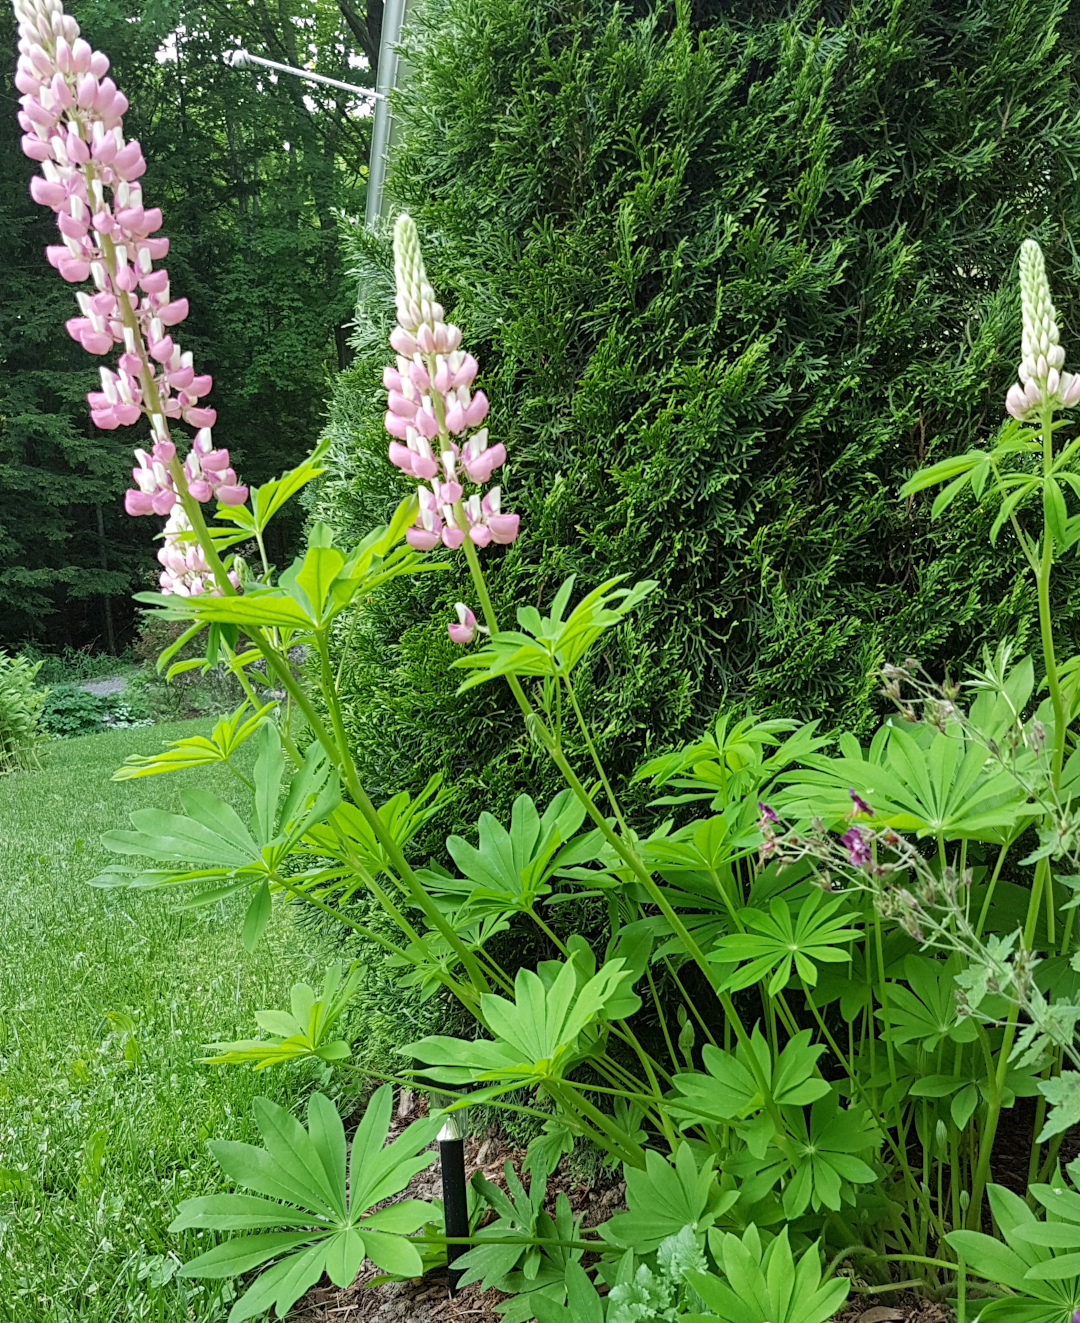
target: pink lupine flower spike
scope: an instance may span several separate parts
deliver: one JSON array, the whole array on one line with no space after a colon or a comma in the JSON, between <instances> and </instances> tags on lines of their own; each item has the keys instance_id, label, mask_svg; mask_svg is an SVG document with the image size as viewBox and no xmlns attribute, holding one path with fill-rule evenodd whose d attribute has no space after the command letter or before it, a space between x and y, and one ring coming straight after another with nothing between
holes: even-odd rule
<instances>
[{"instance_id":1,"label":"pink lupine flower spike","mask_svg":"<svg viewBox=\"0 0 1080 1323\"><path fill-rule=\"evenodd\" d=\"M81 38L76 20L63 12L60 0L14 0L19 26L19 56L15 82L21 95L22 151L42 168L30 185L31 197L56 213L60 242L46 249L48 260L70 284L92 281L93 289L75 293L80 315L66 322L67 332L91 354L104 355L120 349L115 368L101 367L101 390L88 394L92 421L103 430L132 425L144 414L150 420L152 449L135 451L134 485L125 495L125 508L131 515L171 515L181 493L203 503L214 497L231 506L245 502L249 493L230 466L228 451L215 448L210 435L217 413L202 402L212 388L211 376L196 374L192 359L170 332L188 316L188 300L173 296L167 269L154 266L168 255L169 239L156 234L163 222L160 208L145 207L140 179L147 168L138 142L123 137L123 118L129 102L107 75L110 61ZM165 530L170 559L160 577L164 591L194 590L191 574L202 575L202 591L216 591L208 568L169 569L176 560L175 531ZM197 430L191 450L181 466L169 425L182 420Z\"/></svg>"},{"instance_id":2,"label":"pink lupine flower spike","mask_svg":"<svg viewBox=\"0 0 1080 1323\"><path fill-rule=\"evenodd\" d=\"M390 435L389 460L404 473L430 485L418 487L418 516L405 535L411 547L424 552L441 545L455 551L468 539L478 548L512 543L519 533L520 516L502 509L500 487L465 495L465 483L481 488L507 459L503 443L489 444L488 428L482 426L489 410L484 392L470 390L479 368L475 357L461 349L461 329L445 321L445 313L427 280L415 224L405 213L396 222L394 237L397 324L388 338L397 356L396 366L384 368L383 384L387 391L386 430ZM455 643L471 642L478 628L470 610L458 603L458 622L448 624L449 635Z\"/></svg>"}]
</instances>

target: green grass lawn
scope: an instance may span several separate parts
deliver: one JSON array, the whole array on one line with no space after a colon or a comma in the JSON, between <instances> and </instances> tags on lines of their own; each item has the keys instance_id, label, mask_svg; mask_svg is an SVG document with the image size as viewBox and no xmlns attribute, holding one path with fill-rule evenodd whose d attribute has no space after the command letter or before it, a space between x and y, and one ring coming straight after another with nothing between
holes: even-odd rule
<instances>
[{"instance_id":1,"label":"green grass lawn","mask_svg":"<svg viewBox=\"0 0 1080 1323\"><path fill-rule=\"evenodd\" d=\"M279 907L260 951L250 957L239 942L241 915L225 904L182 913L171 895L90 889L85 883L110 858L97 842L102 830L126 825L130 809L149 804L176 809L184 779L239 802L245 788L219 769L115 783L110 774L129 753L151 753L166 740L209 728L208 721L116 731L50 745L44 772L0 778L0 1319L5 1323L114 1323L134 1319L166 1323L212 1323L227 1312L213 1284L188 1283L171 1275L190 1247L165 1231L178 1199L216 1187L216 1168L205 1150L207 1137L250 1138L251 1098L261 1092L279 1098L300 1086L298 1075L199 1065L204 1042L252 1035L254 1008L285 1005L290 984L324 968L313 938L294 928Z\"/></svg>"}]
</instances>

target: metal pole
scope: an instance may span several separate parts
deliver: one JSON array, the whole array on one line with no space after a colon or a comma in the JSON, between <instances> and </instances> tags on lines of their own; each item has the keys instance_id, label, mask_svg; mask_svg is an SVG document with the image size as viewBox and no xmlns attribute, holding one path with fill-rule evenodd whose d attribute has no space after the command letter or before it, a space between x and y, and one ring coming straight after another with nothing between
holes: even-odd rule
<instances>
[{"instance_id":1,"label":"metal pole","mask_svg":"<svg viewBox=\"0 0 1080 1323\"><path fill-rule=\"evenodd\" d=\"M367 200L364 224L371 229L386 215L387 203L384 187L387 155L391 140L392 120L389 97L397 82L399 58L397 49L406 15L407 0L385 0L378 69L378 99L376 103L369 163Z\"/></svg>"},{"instance_id":2,"label":"metal pole","mask_svg":"<svg viewBox=\"0 0 1080 1323\"><path fill-rule=\"evenodd\" d=\"M278 72L290 74L311 82L315 82L341 89L368 98L381 99L385 96L383 92L359 86L302 69L286 65L261 57L253 55L244 49L225 54L225 62L235 68L246 68L256 66L262 66Z\"/></svg>"}]
</instances>

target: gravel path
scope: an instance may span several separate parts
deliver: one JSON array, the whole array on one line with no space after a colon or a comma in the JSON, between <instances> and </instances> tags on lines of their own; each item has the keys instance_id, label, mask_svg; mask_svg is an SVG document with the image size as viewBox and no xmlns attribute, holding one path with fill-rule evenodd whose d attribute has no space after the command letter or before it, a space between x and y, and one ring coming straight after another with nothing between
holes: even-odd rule
<instances>
[{"instance_id":1,"label":"gravel path","mask_svg":"<svg viewBox=\"0 0 1080 1323\"><path fill-rule=\"evenodd\" d=\"M123 691L127 686L127 678L121 674L113 676L104 677L83 683L78 688L95 696L100 697Z\"/></svg>"}]
</instances>

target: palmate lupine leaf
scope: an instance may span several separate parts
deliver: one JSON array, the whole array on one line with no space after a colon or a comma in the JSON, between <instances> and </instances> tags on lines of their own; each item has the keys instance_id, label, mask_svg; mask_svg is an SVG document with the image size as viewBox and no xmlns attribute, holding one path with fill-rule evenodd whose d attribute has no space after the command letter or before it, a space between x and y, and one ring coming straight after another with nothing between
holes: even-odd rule
<instances>
[{"instance_id":1,"label":"palmate lupine leaf","mask_svg":"<svg viewBox=\"0 0 1080 1323\"><path fill-rule=\"evenodd\" d=\"M91 885L145 887L217 883L211 890L196 890L186 903L192 907L209 904L236 891L247 891L250 897L242 935L247 949L254 950L272 911L272 892L282 886L278 868L297 847L302 835L329 815L340 802L340 787L319 744L310 745L303 766L291 774L283 800L285 762L279 732L269 721L261 726L257 735L258 753L254 770L255 794L253 818L250 829L229 804L204 790L188 787L181 792L182 815L151 808L137 810L131 814L132 831L115 830L104 833L101 841L112 853L153 859L173 866L162 870L114 866L91 880Z\"/></svg>"},{"instance_id":2,"label":"palmate lupine leaf","mask_svg":"<svg viewBox=\"0 0 1080 1323\"><path fill-rule=\"evenodd\" d=\"M581 984L577 958L563 963L556 976L547 983L535 972L520 968L515 980L515 1001L485 993L481 998L481 1012L495 1039L468 1040L432 1035L400 1049L403 1054L414 1056L431 1068L427 1073L433 1078L449 1083L480 1082L498 1083L502 1090L559 1078L591 1051L596 1039L595 1021L614 1003L620 1017L634 1012L641 1003L624 985L634 976L622 958L608 960L598 972Z\"/></svg>"},{"instance_id":3,"label":"palmate lupine leaf","mask_svg":"<svg viewBox=\"0 0 1080 1323\"><path fill-rule=\"evenodd\" d=\"M763 1250L756 1227L751 1225L741 1238L712 1228L708 1242L723 1277L697 1272L687 1273L687 1279L708 1306L727 1323L826 1323L847 1297L851 1283L845 1277L822 1282L819 1246L810 1246L796 1263L791 1250L786 1226ZM684 1323L705 1323L707 1315L687 1315Z\"/></svg>"},{"instance_id":4,"label":"palmate lupine leaf","mask_svg":"<svg viewBox=\"0 0 1080 1323\"><path fill-rule=\"evenodd\" d=\"M262 726L277 705L276 701L268 703L245 717L249 705L246 700L231 716L223 717L216 723L210 737L195 736L171 742L163 752L150 755L130 755L114 774L112 779L118 781L155 775L217 763L229 764L233 755L240 746Z\"/></svg>"},{"instance_id":5,"label":"palmate lupine leaf","mask_svg":"<svg viewBox=\"0 0 1080 1323\"><path fill-rule=\"evenodd\" d=\"M241 1323L273 1308L280 1319L325 1272L342 1289L352 1283L365 1257L392 1275L419 1275L424 1268L417 1247L406 1238L432 1216L429 1202L407 1199L370 1214L366 1210L403 1190L413 1175L434 1161L434 1153L424 1153L442 1123L438 1116L415 1122L388 1145L393 1089L386 1084L373 1095L355 1135L350 1156L341 1119L332 1103L319 1092L310 1097L307 1129L286 1110L264 1097L254 1100L255 1115L265 1148L231 1141L215 1141L208 1146L226 1175L252 1193L211 1195L182 1201L170 1231L195 1230L244 1232L195 1257L180 1269L180 1275L199 1278L228 1278L260 1268L265 1269L232 1307L228 1323Z\"/></svg>"},{"instance_id":6,"label":"palmate lupine leaf","mask_svg":"<svg viewBox=\"0 0 1080 1323\"><path fill-rule=\"evenodd\" d=\"M1023 1199L1003 1187L992 1184L988 1187L989 1200L1000 1239L975 1231L957 1230L946 1235L950 1245L962 1254L971 1272L1018 1294L987 1303L979 1318L1007 1323L1071 1323L1073 1310L1080 1306L1080 1226L1080 1199L1068 1188L1034 1185L1030 1190L1047 1211L1047 1221L1040 1220Z\"/></svg>"},{"instance_id":7,"label":"palmate lupine leaf","mask_svg":"<svg viewBox=\"0 0 1080 1323\"><path fill-rule=\"evenodd\" d=\"M518 610L519 631L502 631L491 636L487 645L455 661L453 665L476 672L460 684L459 694L499 675L568 677L605 630L617 624L650 593L658 586L656 581L646 579L628 589L618 587L624 575L607 580L582 599L564 622L563 617L574 586L575 576L571 575L561 586L554 600L550 615L543 618L535 607L523 607Z\"/></svg>"},{"instance_id":8,"label":"palmate lupine leaf","mask_svg":"<svg viewBox=\"0 0 1080 1323\"><path fill-rule=\"evenodd\" d=\"M721 1191L715 1170L715 1155L706 1156L700 1165L689 1143L684 1142L679 1145L673 1160L652 1149L647 1151L645 1171L624 1165L627 1211L616 1214L600 1227L600 1234L607 1242L621 1249L633 1248L638 1254L647 1254L657 1249L662 1241L691 1224L703 1232L737 1201L737 1191Z\"/></svg>"},{"instance_id":9,"label":"palmate lupine leaf","mask_svg":"<svg viewBox=\"0 0 1080 1323\"><path fill-rule=\"evenodd\" d=\"M707 731L702 740L649 761L635 772L634 780L650 780L655 788L667 787L683 793L666 795L651 802L655 805L674 805L703 800L711 801L711 808L719 811L738 798L755 798L778 773L828 744L828 738L816 735L817 720L799 727L795 721L781 719L757 720L751 716L729 727L730 716L722 713L712 731Z\"/></svg>"},{"instance_id":10,"label":"palmate lupine leaf","mask_svg":"<svg viewBox=\"0 0 1080 1323\"><path fill-rule=\"evenodd\" d=\"M846 819L851 807L850 789L871 805L877 818L886 826L924 836L943 833L952 838L982 839L1000 842L1023 817L1037 815L1015 778L988 758L984 744L967 738L956 725L941 733L925 728L913 732L898 726L884 726L865 751L851 735L840 738L842 756L834 758L810 753L803 768L781 773L778 779L787 786L775 802L784 815L804 819L819 817L834 824Z\"/></svg>"},{"instance_id":11,"label":"palmate lupine leaf","mask_svg":"<svg viewBox=\"0 0 1080 1323\"><path fill-rule=\"evenodd\" d=\"M331 867L317 869L294 883L299 889L324 901L333 896L337 905L343 905L365 884L357 869L357 861L374 876L392 871L389 854L369 822L355 805L341 801L326 819L317 821L305 832L300 852L320 861L331 860ZM418 832L439 810L449 796L440 772L430 777L424 788L414 797L401 791L378 807L377 815L386 831L403 852Z\"/></svg>"},{"instance_id":12,"label":"palmate lupine leaf","mask_svg":"<svg viewBox=\"0 0 1080 1323\"><path fill-rule=\"evenodd\" d=\"M477 846L459 836L448 837L447 850L465 877L459 879L431 869L424 873L425 885L438 900L454 907L456 925L470 925L485 917L532 909L538 899L551 893L550 878L565 866L593 860L602 845L597 833L577 838L569 849L564 848L581 826L586 812L570 790L557 794L541 816L532 798L524 793L513 802L509 830L489 813L480 814Z\"/></svg>"},{"instance_id":13,"label":"palmate lupine leaf","mask_svg":"<svg viewBox=\"0 0 1080 1323\"><path fill-rule=\"evenodd\" d=\"M137 593L136 599L157 608L156 613L167 619L185 619L204 623L297 630L305 637L328 627L336 615L357 598L402 575L446 569L444 563L428 561L408 547L398 546L417 509L413 496L402 501L388 526L377 528L347 553L334 546L332 529L322 523L313 525L304 555L281 573L277 585L250 583L241 595L213 596L209 594L187 597L156 593Z\"/></svg>"},{"instance_id":14,"label":"palmate lupine leaf","mask_svg":"<svg viewBox=\"0 0 1080 1323\"><path fill-rule=\"evenodd\" d=\"M737 1045L734 1053L726 1052L710 1044L703 1047L702 1058L705 1070L674 1076L674 1084L680 1096L669 1105L672 1115L684 1118L687 1126L703 1120L738 1122L771 1103L781 1106L803 1107L830 1093L830 1085L816 1074L818 1057L826 1050L824 1045L811 1044L811 1030L803 1030L791 1038L774 1061L770 1047L756 1026L750 1040L768 1096L764 1097L743 1045Z\"/></svg>"},{"instance_id":15,"label":"palmate lupine leaf","mask_svg":"<svg viewBox=\"0 0 1080 1323\"><path fill-rule=\"evenodd\" d=\"M834 1095L827 1095L814 1103L807 1118L806 1109L792 1108L786 1118L793 1133L797 1154L793 1173L784 1190L783 1203L785 1214L789 1219L796 1219L809 1207L839 1211L843 1203L855 1202L851 1186L868 1184L878 1179L878 1174L866 1159L875 1157L881 1142L881 1135L869 1112L861 1107L842 1108Z\"/></svg>"},{"instance_id":16,"label":"palmate lupine leaf","mask_svg":"<svg viewBox=\"0 0 1080 1323\"><path fill-rule=\"evenodd\" d=\"M769 977L768 994L775 996L786 987L791 978L793 966L799 978L812 987L818 982L817 962L844 963L850 961L850 943L861 936L861 929L849 926L850 912L837 913L845 902L840 898L825 899L823 892L816 888L803 899L797 919L793 919L790 905L784 898L776 897L771 901L768 915L749 907L740 911L739 917L749 931L722 936L713 948L712 958L721 963L747 961L728 977L726 988L737 991Z\"/></svg>"},{"instance_id":17,"label":"palmate lupine leaf","mask_svg":"<svg viewBox=\"0 0 1080 1323\"><path fill-rule=\"evenodd\" d=\"M203 1059L209 1064L237 1064L251 1062L256 1071L292 1060L313 1056L325 1061L343 1060L351 1054L349 1044L341 1039L332 1039L331 1034L358 986L363 971L354 967L343 986L341 965L333 964L326 970L320 998L316 998L314 988L302 983L295 984L290 992L291 1012L266 1010L256 1011L256 1022L268 1036L262 1039L212 1043L207 1045L216 1055Z\"/></svg>"}]
</instances>

